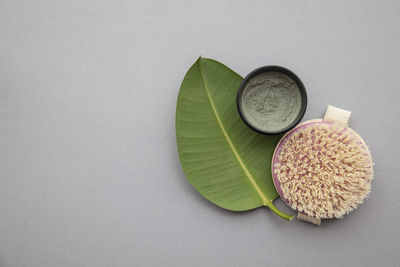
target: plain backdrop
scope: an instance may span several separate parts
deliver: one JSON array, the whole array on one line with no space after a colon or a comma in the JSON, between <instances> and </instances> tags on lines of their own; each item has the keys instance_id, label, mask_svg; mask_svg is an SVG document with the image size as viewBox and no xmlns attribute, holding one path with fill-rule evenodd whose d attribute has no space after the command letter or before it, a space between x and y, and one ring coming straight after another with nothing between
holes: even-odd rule
<instances>
[{"instance_id":1,"label":"plain backdrop","mask_svg":"<svg viewBox=\"0 0 400 267\"><path fill-rule=\"evenodd\" d=\"M400 151L400 1L194 1L16 0L0 0L0 266L399 266L400 238ZM368 142L375 161L375 176L371 195L361 207L341 220L328 221L317 227L300 221L286 222L265 208L239 213L229 212L213 205L199 195L188 183L180 167L176 146L174 122L177 94L185 73L200 55L218 60L244 76L257 67L272 64L282 65L294 71L303 81L309 94L309 104L304 119L320 118L329 104L353 111L350 124ZM285 212L291 212L280 199L275 204Z\"/></svg>"}]
</instances>

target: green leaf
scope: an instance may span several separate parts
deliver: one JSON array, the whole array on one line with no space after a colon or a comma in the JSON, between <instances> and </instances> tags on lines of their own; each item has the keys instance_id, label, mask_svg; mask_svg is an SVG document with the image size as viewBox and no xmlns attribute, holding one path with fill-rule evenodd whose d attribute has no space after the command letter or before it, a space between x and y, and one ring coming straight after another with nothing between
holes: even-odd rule
<instances>
[{"instance_id":1,"label":"green leaf","mask_svg":"<svg viewBox=\"0 0 400 267\"><path fill-rule=\"evenodd\" d=\"M240 118L236 106L236 93L243 78L224 65L214 60L200 57L188 71L182 83L178 97L176 115L176 128L178 151L182 167L188 180L197 191L208 200L221 207L229 210L240 211L252 209L262 206L267 206L280 216L286 219L291 219L292 217L276 209L272 202L278 195L273 184L270 167L272 155L280 136L270 136L259 134L248 128Z\"/></svg>"}]
</instances>

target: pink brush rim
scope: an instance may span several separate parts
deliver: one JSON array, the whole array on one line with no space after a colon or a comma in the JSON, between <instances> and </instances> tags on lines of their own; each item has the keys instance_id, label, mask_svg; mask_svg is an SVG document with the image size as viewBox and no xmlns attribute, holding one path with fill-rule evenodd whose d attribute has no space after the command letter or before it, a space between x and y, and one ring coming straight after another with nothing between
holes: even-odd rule
<instances>
[{"instance_id":1,"label":"pink brush rim","mask_svg":"<svg viewBox=\"0 0 400 267\"><path fill-rule=\"evenodd\" d=\"M306 121L298 125L294 128L288 132L281 138L276 147L272 158L271 167L273 182L278 193L285 203L293 209L291 205L291 201L285 198L283 192L281 188L281 184L275 172L275 164L279 162L278 156L281 152L284 145L287 140L291 135L300 130L316 124L326 124L330 125L335 124L332 122L324 121L321 119L312 120ZM349 131L355 138L359 139L359 143L362 144L367 155L369 155L371 162L372 162L371 154L366 144L359 134L347 126L344 131Z\"/></svg>"}]
</instances>

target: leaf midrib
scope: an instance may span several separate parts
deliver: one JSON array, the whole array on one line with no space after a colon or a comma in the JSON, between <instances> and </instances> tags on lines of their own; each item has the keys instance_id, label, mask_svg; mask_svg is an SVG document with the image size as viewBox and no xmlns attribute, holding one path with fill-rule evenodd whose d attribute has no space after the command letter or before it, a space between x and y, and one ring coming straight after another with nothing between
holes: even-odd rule
<instances>
[{"instance_id":1,"label":"leaf midrib","mask_svg":"<svg viewBox=\"0 0 400 267\"><path fill-rule=\"evenodd\" d=\"M272 202L265 195L257 184L255 180L245 165L236 149L225 128L223 124L221 119L218 114L213 101L204 76L201 64L201 59L199 59L199 68L201 77L203 81L205 90L207 94L208 98L214 114L218 123L229 146L230 147L233 154L237 160L239 164L243 170L246 176L262 200L264 204L264 205L268 205L268 203Z\"/></svg>"}]
</instances>

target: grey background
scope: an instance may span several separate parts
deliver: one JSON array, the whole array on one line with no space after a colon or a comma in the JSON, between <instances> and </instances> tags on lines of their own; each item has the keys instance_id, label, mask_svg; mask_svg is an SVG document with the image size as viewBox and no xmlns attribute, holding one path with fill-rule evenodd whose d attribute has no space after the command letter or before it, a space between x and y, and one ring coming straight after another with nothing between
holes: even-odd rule
<instances>
[{"instance_id":1,"label":"grey background","mask_svg":"<svg viewBox=\"0 0 400 267\"><path fill-rule=\"evenodd\" d=\"M399 220L400 155L399 151L400 15L400 1L103 1L99 0L37 1L0 0L0 266L399 266L400 239ZM353 111L350 124L367 140L374 156L376 173L371 195L360 208L344 219L324 222L319 228L300 221L286 222L265 208L239 213L222 210L202 198L187 182L180 167L176 149L174 122L176 99L183 76L199 55L216 59L243 75L262 65L276 64L288 67L301 77L309 93L309 105L304 119L321 118L328 103ZM291 211L278 199L275 204L285 212Z\"/></svg>"}]
</instances>

